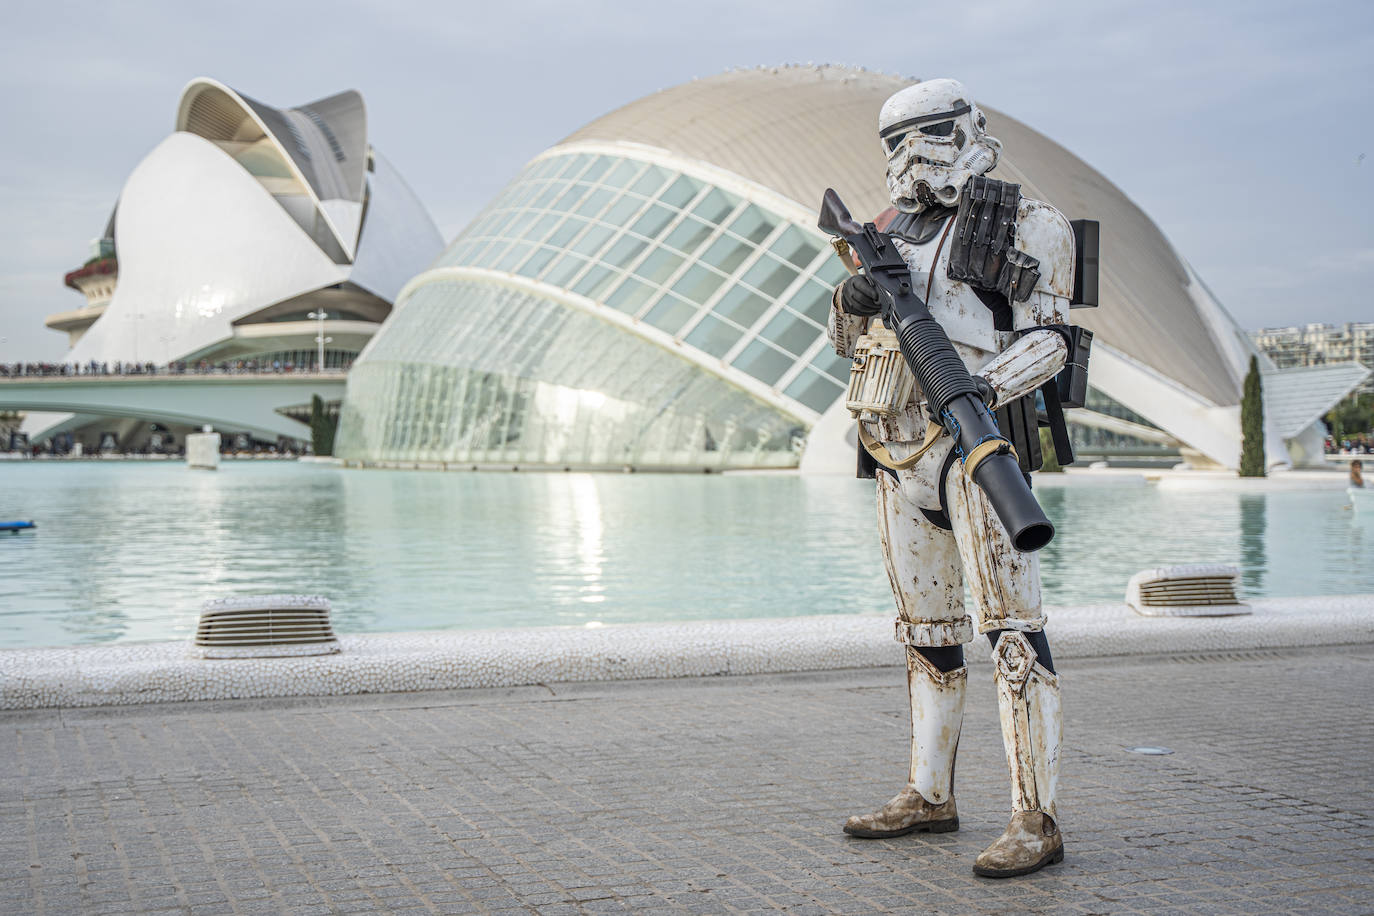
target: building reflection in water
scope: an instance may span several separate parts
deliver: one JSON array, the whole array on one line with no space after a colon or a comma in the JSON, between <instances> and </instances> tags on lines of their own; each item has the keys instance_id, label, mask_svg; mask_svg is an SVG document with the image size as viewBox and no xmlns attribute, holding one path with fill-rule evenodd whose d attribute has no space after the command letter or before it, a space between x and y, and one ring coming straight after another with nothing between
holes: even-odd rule
<instances>
[{"instance_id":1,"label":"building reflection in water","mask_svg":"<svg viewBox=\"0 0 1374 916\"><path fill-rule=\"evenodd\" d=\"M1239 494L1239 545L1241 574L1242 598L1265 595L1264 587L1268 563L1266 544L1267 514L1267 500L1264 494L1247 494Z\"/></svg>"}]
</instances>

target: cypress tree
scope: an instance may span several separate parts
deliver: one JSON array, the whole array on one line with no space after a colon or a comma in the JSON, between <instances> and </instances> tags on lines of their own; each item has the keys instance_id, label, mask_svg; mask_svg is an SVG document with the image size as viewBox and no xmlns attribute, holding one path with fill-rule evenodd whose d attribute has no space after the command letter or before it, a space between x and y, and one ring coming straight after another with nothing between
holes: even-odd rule
<instances>
[{"instance_id":1,"label":"cypress tree","mask_svg":"<svg viewBox=\"0 0 1374 916\"><path fill-rule=\"evenodd\" d=\"M1266 477L1265 464L1262 385L1257 358L1252 355L1244 385L1241 407L1242 446L1239 474L1243 477Z\"/></svg>"},{"instance_id":2,"label":"cypress tree","mask_svg":"<svg viewBox=\"0 0 1374 916\"><path fill-rule=\"evenodd\" d=\"M333 445L336 428L336 421L330 417L320 396L313 394L311 405L310 426L312 438L312 448L315 456L327 456L332 455Z\"/></svg>"}]
</instances>

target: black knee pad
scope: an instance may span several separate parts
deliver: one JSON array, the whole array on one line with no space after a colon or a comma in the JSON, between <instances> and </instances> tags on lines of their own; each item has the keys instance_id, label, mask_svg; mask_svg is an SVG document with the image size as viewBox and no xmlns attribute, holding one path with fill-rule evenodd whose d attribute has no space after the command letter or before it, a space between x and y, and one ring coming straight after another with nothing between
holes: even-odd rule
<instances>
[{"instance_id":1,"label":"black knee pad","mask_svg":"<svg viewBox=\"0 0 1374 916\"><path fill-rule=\"evenodd\" d=\"M961 645L936 647L910 646L940 672L947 672L955 670L964 666L964 653Z\"/></svg>"},{"instance_id":2,"label":"black knee pad","mask_svg":"<svg viewBox=\"0 0 1374 916\"><path fill-rule=\"evenodd\" d=\"M1056 674L1047 638L1042 630L1023 633L1036 653L1037 663L1051 674ZM987 633L990 642L994 648L1004 630L992 630Z\"/></svg>"}]
</instances>

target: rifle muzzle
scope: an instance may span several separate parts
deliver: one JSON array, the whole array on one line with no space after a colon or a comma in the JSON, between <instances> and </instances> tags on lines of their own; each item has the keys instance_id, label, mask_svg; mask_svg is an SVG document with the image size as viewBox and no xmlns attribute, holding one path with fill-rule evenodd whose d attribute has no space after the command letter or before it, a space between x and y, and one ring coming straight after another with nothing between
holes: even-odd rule
<instances>
[{"instance_id":1,"label":"rifle muzzle","mask_svg":"<svg viewBox=\"0 0 1374 916\"><path fill-rule=\"evenodd\" d=\"M1054 536L1054 527L1027 486L1019 464L1011 453L999 453L984 458L973 470L973 480L983 490L1016 549L1023 552L1036 551L1048 544Z\"/></svg>"}]
</instances>

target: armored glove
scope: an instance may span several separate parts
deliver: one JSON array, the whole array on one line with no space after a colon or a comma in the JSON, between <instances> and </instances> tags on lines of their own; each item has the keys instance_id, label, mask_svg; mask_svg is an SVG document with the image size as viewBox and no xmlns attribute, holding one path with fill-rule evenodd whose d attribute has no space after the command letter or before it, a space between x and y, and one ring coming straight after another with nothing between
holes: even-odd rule
<instances>
[{"instance_id":1,"label":"armored glove","mask_svg":"<svg viewBox=\"0 0 1374 916\"><path fill-rule=\"evenodd\" d=\"M840 289L840 307L848 314L863 317L877 315L881 310L876 287L867 276L855 275L845 280Z\"/></svg>"}]
</instances>

